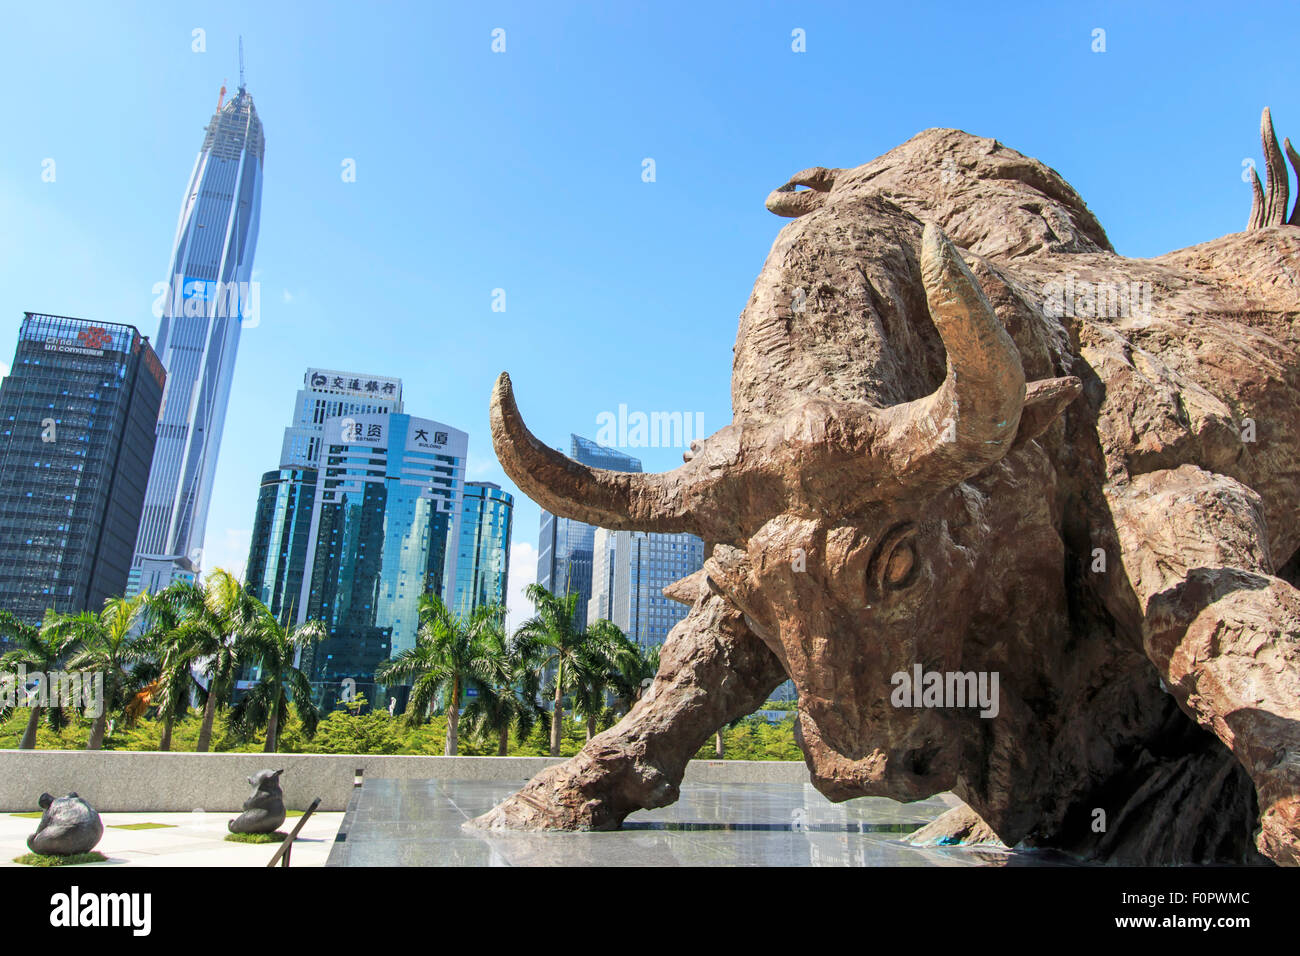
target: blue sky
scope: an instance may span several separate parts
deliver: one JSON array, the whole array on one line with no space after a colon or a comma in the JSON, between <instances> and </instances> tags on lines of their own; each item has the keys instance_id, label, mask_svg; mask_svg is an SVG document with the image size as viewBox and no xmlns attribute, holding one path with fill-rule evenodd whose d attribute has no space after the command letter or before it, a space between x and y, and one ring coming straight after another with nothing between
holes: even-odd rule
<instances>
[{"instance_id":1,"label":"blue sky","mask_svg":"<svg viewBox=\"0 0 1300 956\"><path fill-rule=\"evenodd\" d=\"M132 323L154 336L153 285L164 278L183 191L221 83L237 85L237 36L244 35L248 82L268 134L257 278L262 283L260 324L244 331L207 533L207 566L243 567L260 473L275 466L296 390L307 365L402 377L407 410L470 432L469 477L509 483L491 454L486 403L495 374L510 370L527 421L546 442L566 445L570 431L594 436L598 414L619 408L700 413L709 433L729 420L729 368L737 317L781 222L762 208L766 193L802 167L861 165L927 127L948 126L995 138L1056 168L1081 192L1122 254L1146 257L1243 229L1251 205L1241 160L1259 157L1258 112L1270 104L1280 134L1300 138L1298 65L1269 23L1296 23L1294 4L1156 3L987 4L751 3L260 3L26 4L7 8L0 63L6 93L5 142L0 167L0 363L10 362L23 310ZM532 576L539 511L525 499L517 508L511 601ZM673 467L680 449L632 449L652 470ZM505 53L491 52L493 29L505 29ZM791 51L793 29L806 32L806 53ZM1105 29L1105 53L1092 52L1094 29ZM492 311L493 289L505 289L505 312ZM342 163L355 160L356 182L343 182ZM655 182L642 181L644 159L655 160ZM43 160L54 159L55 182L42 181ZM207 52L194 52L194 29L203 29Z\"/></svg>"}]
</instances>

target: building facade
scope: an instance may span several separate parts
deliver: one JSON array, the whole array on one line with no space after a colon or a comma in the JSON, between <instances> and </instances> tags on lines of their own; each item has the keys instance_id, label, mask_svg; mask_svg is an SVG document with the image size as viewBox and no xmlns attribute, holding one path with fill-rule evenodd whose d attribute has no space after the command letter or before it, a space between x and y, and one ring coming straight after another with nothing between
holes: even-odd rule
<instances>
[{"instance_id":1,"label":"building facade","mask_svg":"<svg viewBox=\"0 0 1300 956\"><path fill-rule=\"evenodd\" d=\"M451 545L459 539L468 435L447 425L401 413L369 414L326 419L308 548L309 563L304 576L300 618L324 621L328 637L314 649L308 670L325 704L332 705L343 681L351 678L372 703L381 704L387 689L375 686L374 673L379 663L415 645L419 598L428 589L447 600L450 583L456 580L457 548Z\"/></svg>"},{"instance_id":2,"label":"building facade","mask_svg":"<svg viewBox=\"0 0 1300 956\"><path fill-rule=\"evenodd\" d=\"M699 570L705 558L703 540L687 533L654 533L597 529L594 538L594 573L587 620L609 619L632 640L646 647L662 644L668 633L689 611L689 607L662 596L663 588Z\"/></svg>"},{"instance_id":3,"label":"building facade","mask_svg":"<svg viewBox=\"0 0 1300 956\"><path fill-rule=\"evenodd\" d=\"M370 414L389 414L403 411L401 380L334 370L309 368L304 375L304 387L297 393L292 424L285 430L280 461L280 468L318 467L324 422L330 418Z\"/></svg>"},{"instance_id":4,"label":"building facade","mask_svg":"<svg viewBox=\"0 0 1300 956\"><path fill-rule=\"evenodd\" d=\"M538 551L537 582L555 595L578 594L578 603L575 623L580 628L585 626L588 619L588 608L592 594L593 552L596 528L585 523L553 515L543 510L541 514ZM642 468L640 460L576 435L571 435L570 457L585 465L614 471L640 472Z\"/></svg>"},{"instance_id":5,"label":"building facade","mask_svg":"<svg viewBox=\"0 0 1300 956\"><path fill-rule=\"evenodd\" d=\"M277 619L286 624L296 620L306 565L318 475L316 468L282 468L262 474L244 578L246 590L262 601Z\"/></svg>"},{"instance_id":6,"label":"building facade","mask_svg":"<svg viewBox=\"0 0 1300 956\"><path fill-rule=\"evenodd\" d=\"M28 623L39 624L49 607L60 612L99 611L106 598L122 596L127 586L154 445L155 425L167 377L149 342L133 326L27 312L22 324L12 370L0 386L0 545L0 606Z\"/></svg>"},{"instance_id":7,"label":"building facade","mask_svg":"<svg viewBox=\"0 0 1300 956\"><path fill-rule=\"evenodd\" d=\"M251 276L259 225L265 136L251 97L242 84L234 98L219 106L207 128L181 207L161 313L157 349L168 375L134 559L132 590L138 589L145 561L157 572L169 562L178 577L192 577L201 567L204 534L242 323L256 324L259 295Z\"/></svg>"},{"instance_id":8,"label":"building facade","mask_svg":"<svg viewBox=\"0 0 1300 956\"><path fill-rule=\"evenodd\" d=\"M287 623L297 619L306 565L325 423L328 419L362 415L385 415L402 411L402 387L400 379L309 367L303 376L303 388L297 392L291 424L285 428L279 467L262 475L245 573L246 588L268 606L277 618Z\"/></svg>"},{"instance_id":9,"label":"building facade","mask_svg":"<svg viewBox=\"0 0 1300 956\"><path fill-rule=\"evenodd\" d=\"M514 497L492 482L466 482L462 499L460 529L458 538L453 596L450 607L453 612L467 619L477 608L492 605L506 606L508 591L508 559L512 529Z\"/></svg>"}]
</instances>

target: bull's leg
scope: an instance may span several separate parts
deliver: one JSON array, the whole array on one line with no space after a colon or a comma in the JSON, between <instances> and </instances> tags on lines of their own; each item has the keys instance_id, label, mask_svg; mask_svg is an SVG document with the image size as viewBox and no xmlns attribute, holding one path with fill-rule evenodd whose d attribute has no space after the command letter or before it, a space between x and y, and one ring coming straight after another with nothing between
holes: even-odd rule
<instances>
[{"instance_id":1,"label":"bull's leg","mask_svg":"<svg viewBox=\"0 0 1300 956\"><path fill-rule=\"evenodd\" d=\"M786 676L776 656L746 627L742 615L719 596L705 592L697 598L688 616L673 629L664 644L659 672L645 694L617 725L593 738L578 755L539 773L522 790L469 824L482 828L592 830L617 828L628 814L638 809L660 807L676 801L687 763L718 728L757 709Z\"/></svg>"},{"instance_id":2,"label":"bull's leg","mask_svg":"<svg viewBox=\"0 0 1300 956\"><path fill-rule=\"evenodd\" d=\"M1212 732L1229 748L1254 781L1261 817L1255 843L1262 854L1281 864L1300 865L1300 591L1274 575L1258 496L1237 481L1189 466L1139 476L1126 488L1108 493L1127 579L1136 598L1144 647L1180 708Z\"/></svg>"}]
</instances>

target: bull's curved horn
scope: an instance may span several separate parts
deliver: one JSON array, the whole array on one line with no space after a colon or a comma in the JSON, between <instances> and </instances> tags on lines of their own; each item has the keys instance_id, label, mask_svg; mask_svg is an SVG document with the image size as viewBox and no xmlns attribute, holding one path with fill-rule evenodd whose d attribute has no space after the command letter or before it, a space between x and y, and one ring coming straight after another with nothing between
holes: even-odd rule
<instances>
[{"instance_id":1,"label":"bull's curved horn","mask_svg":"<svg viewBox=\"0 0 1300 956\"><path fill-rule=\"evenodd\" d=\"M1016 435L1027 389L1018 350L959 253L938 227L927 223L922 237L921 270L931 317L947 350L947 376L938 390L927 397L880 411L881 449L894 479L914 489L919 484L950 488L1008 453Z\"/></svg>"},{"instance_id":2,"label":"bull's curved horn","mask_svg":"<svg viewBox=\"0 0 1300 956\"><path fill-rule=\"evenodd\" d=\"M625 473L589 467L573 460L540 442L525 426L515 400L509 374L502 372L496 382L491 399L490 418L493 445L503 468L523 493L550 512L608 529L670 532L706 530L699 527L703 517L691 514L692 490L700 485L694 462L665 473Z\"/></svg>"}]
</instances>

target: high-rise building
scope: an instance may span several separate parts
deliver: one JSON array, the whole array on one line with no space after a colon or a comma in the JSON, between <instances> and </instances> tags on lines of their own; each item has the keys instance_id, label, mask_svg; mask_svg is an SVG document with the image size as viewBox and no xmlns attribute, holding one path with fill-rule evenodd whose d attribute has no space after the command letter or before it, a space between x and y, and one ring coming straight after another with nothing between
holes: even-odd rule
<instances>
[{"instance_id":1,"label":"high-rise building","mask_svg":"<svg viewBox=\"0 0 1300 956\"><path fill-rule=\"evenodd\" d=\"M12 370L0 386L0 551L0 606L28 623L39 624L47 607L61 612L98 611L106 598L121 596L126 588L155 438L154 428L167 377L149 342L133 326L27 312L21 326Z\"/></svg>"},{"instance_id":2,"label":"high-rise building","mask_svg":"<svg viewBox=\"0 0 1300 956\"><path fill-rule=\"evenodd\" d=\"M292 423L285 431L280 460L280 468L307 467L316 468L319 462L320 440L325 421L330 418L373 413L383 414L403 411L401 379L323 369L309 368L304 375L304 387L297 393Z\"/></svg>"},{"instance_id":3,"label":"high-rise building","mask_svg":"<svg viewBox=\"0 0 1300 956\"><path fill-rule=\"evenodd\" d=\"M242 322L256 323L259 292L251 277L260 213L265 137L253 101L242 82L234 98L219 105L208 126L182 204L173 247L156 346L169 377L157 428L157 438L133 562L133 589L140 587L142 572L160 580L169 566L177 577L193 577L201 565L205 529Z\"/></svg>"},{"instance_id":4,"label":"high-rise building","mask_svg":"<svg viewBox=\"0 0 1300 956\"><path fill-rule=\"evenodd\" d=\"M553 515L543 510L541 514L538 551L537 582L555 595L578 594L575 623L578 628L586 626L588 606L591 597L595 527L578 521ZM584 465L616 471L638 472L642 470L640 460L576 435L571 435L570 457Z\"/></svg>"},{"instance_id":5,"label":"high-rise building","mask_svg":"<svg viewBox=\"0 0 1300 956\"><path fill-rule=\"evenodd\" d=\"M597 529L594 538L594 573L587 620L610 619L632 640L646 647L662 644L671 628L688 614L689 607L662 596L663 588L699 570L704 562L704 543L699 537L685 533L659 533Z\"/></svg>"},{"instance_id":6,"label":"high-rise building","mask_svg":"<svg viewBox=\"0 0 1300 956\"><path fill-rule=\"evenodd\" d=\"M327 419L370 414L389 414L402 411L401 380L311 367L304 374L304 387L298 391L291 423L285 430L279 468L262 475L245 573L246 588L268 606L278 619L287 622L297 620L315 499L322 437Z\"/></svg>"},{"instance_id":7,"label":"high-rise building","mask_svg":"<svg viewBox=\"0 0 1300 956\"><path fill-rule=\"evenodd\" d=\"M244 578L245 589L264 603L274 616L284 624L297 620L315 500L318 471L314 468L282 468L262 474Z\"/></svg>"},{"instance_id":8,"label":"high-rise building","mask_svg":"<svg viewBox=\"0 0 1300 956\"><path fill-rule=\"evenodd\" d=\"M476 608L496 604L505 607L508 590L508 557L510 545L514 499L497 484L488 482L466 482L461 507L461 517L457 549L454 595L450 607L454 613L467 619Z\"/></svg>"},{"instance_id":9,"label":"high-rise building","mask_svg":"<svg viewBox=\"0 0 1300 956\"><path fill-rule=\"evenodd\" d=\"M373 704L381 702L372 681L377 664L416 644L419 597L429 589L447 601L451 582L455 582L468 435L464 432L437 422L400 413L373 413L326 419L308 549L309 563L304 578L300 619L322 620L328 637L314 648L309 670L325 702L331 702L344 678L354 679Z\"/></svg>"}]
</instances>

